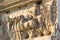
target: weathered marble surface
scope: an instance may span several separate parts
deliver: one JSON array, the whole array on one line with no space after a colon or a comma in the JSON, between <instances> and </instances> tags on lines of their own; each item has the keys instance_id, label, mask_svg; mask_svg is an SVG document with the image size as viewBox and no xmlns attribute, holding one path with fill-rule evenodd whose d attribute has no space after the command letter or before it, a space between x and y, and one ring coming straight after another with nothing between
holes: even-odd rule
<instances>
[{"instance_id":1,"label":"weathered marble surface","mask_svg":"<svg viewBox=\"0 0 60 40\"><path fill-rule=\"evenodd\" d=\"M2 31L5 32L6 34L3 33L6 36L6 34L8 35L12 40L20 40L21 39L21 40L25 40L26 38L27 40L52 40L51 38L56 38L54 36L56 36L56 34L57 32L56 32L56 29L57 29L57 24L58 22L56 22L56 19L57 19L57 13L56 14L57 10L55 9L56 4L55 3L53 0L47 0L47 1L45 1L43 0L41 4L38 2L38 3L31 3L31 4L29 4L22 7L13 8L9 10L8 14L7 12L3 12L1 16L1 19L4 24L3 26L5 26L3 27L5 29ZM53 12L51 13L51 11L52 9L50 9L51 8L51 5L53 6L54 5L54 9L53 9ZM43 1L45 2L43 3ZM49 15L52 14L52 15ZM54 4L52 5L52 4ZM4 13L6 13L4 14ZM51 16L53 16L51 17ZM5 28L5 27L7 27ZM50 35L51 35L51 36ZM53 36L53 37L52 37ZM54 40L54 39L53 40Z\"/></svg>"},{"instance_id":2,"label":"weathered marble surface","mask_svg":"<svg viewBox=\"0 0 60 40\"><path fill-rule=\"evenodd\" d=\"M38 37L31 39L26 39L29 40L51 40L51 36L44 36L42 37ZM25 39L24 38L24 40L25 40Z\"/></svg>"}]
</instances>

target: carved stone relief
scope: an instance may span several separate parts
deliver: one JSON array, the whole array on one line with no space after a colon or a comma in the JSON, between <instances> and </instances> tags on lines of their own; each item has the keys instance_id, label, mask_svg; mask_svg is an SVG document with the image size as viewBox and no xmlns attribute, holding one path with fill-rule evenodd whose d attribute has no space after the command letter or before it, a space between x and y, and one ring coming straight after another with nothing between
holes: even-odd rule
<instances>
[{"instance_id":1,"label":"carved stone relief","mask_svg":"<svg viewBox=\"0 0 60 40\"><path fill-rule=\"evenodd\" d=\"M39 4L37 3L26 5L20 8L19 9L17 8L18 10L16 10L12 12L10 9L10 14L5 15L5 16L8 16L6 17L6 20L3 20L3 22L5 21L6 24L8 29L10 31L8 32L10 37L11 37L11 39L13 39L13 40L20 40L21 39L21 40L30 39L37 37L47 36L53 34L53 32L56 30L54 28L56 28L54 27L55 25L52 25L55 24L56 18L57 17L56 9L55 9L56 4L54 5L54 1L53 0L47 0L47 1L45 1L43 0L42 3ZM52 10L53 10L53 12L51 12L51 8L54 7ZM52 24L51 19L53 21L53 24ZM3 19L5 18L4 16ZM44 3L43 2L44 1ZM54 6L53 6L54 5ZM12 37L11 37L12 36Z\"/></svg>"}]
</instances>

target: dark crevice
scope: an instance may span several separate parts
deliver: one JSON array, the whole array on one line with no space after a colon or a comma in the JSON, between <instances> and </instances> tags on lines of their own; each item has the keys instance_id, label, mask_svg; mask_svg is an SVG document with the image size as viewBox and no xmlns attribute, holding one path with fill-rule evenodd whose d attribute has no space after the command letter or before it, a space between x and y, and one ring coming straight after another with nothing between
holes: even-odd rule
<instances>
[{"instance_id":1,"label":"dark crevice","mask_svg":"<svg viewBox=\"0 0 60 40\"><path fill-rule=\"evenodd\" d=\"M40 1L38 1L37 4L39 5L43 2Z\"/></svg>"},{"instance_id":2,"label":"dark crevice","mask_svg":"<svg viewBox=\"0 0 60 40\"><path fill-rule=\"evenodd\" d=\"M6 11L7 14L11 12L10 11Z\"/></svg>"}]
</instances>

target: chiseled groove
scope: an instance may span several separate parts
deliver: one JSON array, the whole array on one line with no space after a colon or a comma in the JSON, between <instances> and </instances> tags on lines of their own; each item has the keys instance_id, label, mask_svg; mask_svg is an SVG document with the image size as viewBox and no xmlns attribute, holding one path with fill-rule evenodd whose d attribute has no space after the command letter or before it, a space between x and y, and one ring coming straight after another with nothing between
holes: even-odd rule
<instances>
[{"instance_id":1,"label":"chiseled groove","mask_svg":"<svg viewBox=\"0 0 60 40\"><path fill-rule=\"evenodd\" d=\"M11 8L13 8L19 6L19 7L23 6L32 2L32 0L28 0L30 1L22 2L17 2L6 6L1 9L0 8L0 12L2 12Z\"/></svg>"}]
</instances>

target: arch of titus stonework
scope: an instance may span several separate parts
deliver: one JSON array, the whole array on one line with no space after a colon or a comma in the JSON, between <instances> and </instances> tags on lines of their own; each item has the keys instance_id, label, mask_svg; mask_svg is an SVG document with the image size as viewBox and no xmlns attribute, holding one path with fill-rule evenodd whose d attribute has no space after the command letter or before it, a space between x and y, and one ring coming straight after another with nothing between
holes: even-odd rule
<instances>
[{"instance_id":1,"label":"arch of titus stonework","mask_svg":"<svg viewBox=\"0 0 60 40\"><path fill-rule=\"evenodd\" d=\"M1 29L0 33L1 35L0 36L0 40L58 40L58 29L57 31L58 27L58 23L57 8L57 0L1 0L0 3L0 28L1 26L0 31Z\"/></svg>"}]
</instances>

